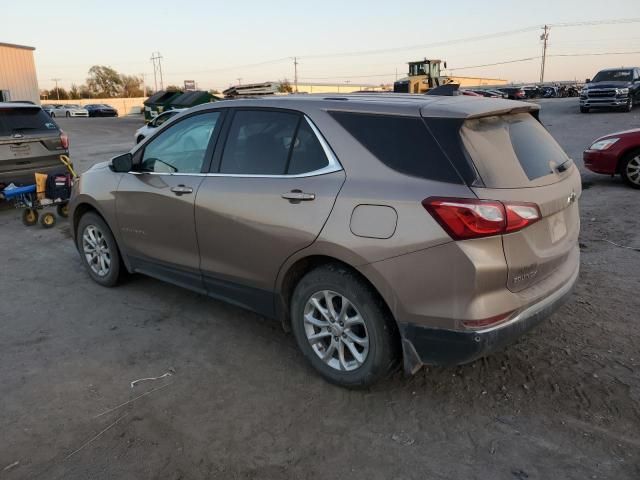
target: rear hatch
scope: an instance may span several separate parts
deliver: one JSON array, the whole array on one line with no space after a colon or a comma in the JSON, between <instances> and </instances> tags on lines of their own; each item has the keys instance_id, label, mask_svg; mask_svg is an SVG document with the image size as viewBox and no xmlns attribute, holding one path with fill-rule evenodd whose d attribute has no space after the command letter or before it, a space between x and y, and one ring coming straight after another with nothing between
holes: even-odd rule
<instances>
[{"instance_id":1,"label":"rear hatch","mask_svg":"<svg viewBox=\"0 0 640 480\"><path fill-rule=\"evenodd\" d=\"M580 225L577 201L581 193L581 179L577 168L553 138L531 113L512 113L507 114L466 119L460 130L463 144L478 173L480 180L477 185L470 186L478 198L496 200L506 203L534 203L539 207L541 219L521 230L503 235L503 246L508 269L507 287L513 291L520 291L537 283L576 259L576 248Z\"/></svg>"},{"instance_id":2,"label":"rear hatch","mask_svg":"<svg viewBox=\"0 0 640 480\"><path fill-rule=\"evenodd\" d=\"M0 174L10 181L12 172L34 171L43 168L59 165L59 155L68 153L66 136L59 128L47 113L38 106L13 106L9 104L4 105L0 104Z\"/></svg>"}]
</instances>

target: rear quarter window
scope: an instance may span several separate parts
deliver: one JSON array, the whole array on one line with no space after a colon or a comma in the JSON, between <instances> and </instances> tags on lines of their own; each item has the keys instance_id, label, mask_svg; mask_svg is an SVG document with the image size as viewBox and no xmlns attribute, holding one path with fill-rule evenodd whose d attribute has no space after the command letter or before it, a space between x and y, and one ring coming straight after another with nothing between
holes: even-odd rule
<instances>
[{"instance_id":1,"label":"rear quarter window","mask_svg":"<svg viewBox=\"0 0 640 480\"><path fill-rule=\"evenodd\" d=\"M58 128L49 115L39 107L27 108L17 107L19 108L0 108L0 136L11 136L15 134L52 133L58 133Z\"/></svg>"},{"instance_id":2,"label":"rear quarter window","mask_svg":"<svg viewBox=\"0 0 640 480\"><path fill-rule=\"evenodd\" d=\"M385 165L401 173L417 177L438 181L459 184L463 182L426 127L422 119L418 117L408 117L393 115L383 115L333 111L329 114L360 143Z\"/></svg>"}]
</instances>

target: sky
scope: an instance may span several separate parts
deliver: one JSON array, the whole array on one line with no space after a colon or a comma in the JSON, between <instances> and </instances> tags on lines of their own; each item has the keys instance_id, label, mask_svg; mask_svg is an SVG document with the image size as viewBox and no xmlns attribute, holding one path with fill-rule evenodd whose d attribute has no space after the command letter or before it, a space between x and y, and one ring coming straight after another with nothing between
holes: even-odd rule
<instances>
[{"instance_id":1,"label":"sky","mask_svg":"<svg viewBox=\"0 0 640 480\"><path fill-rule=\"evenodd\" d=\"M637 23L562 27L563 23L603 21L639 17L638 0L554 0L537 0L533 2L456 0L450 1L404 0L400 2L324 0L297 2L244 0L240 2L192 0L188 2L112 0L108 2L75 1L3 0L12 4L3 11L0 41L33 46L40 88L51 88L55 77L64 88L85 82L88 69L93 65L108 65L125 74L143 76L147 85L154 87L152 52L161 52L164 86L194 79L199 88L223 90L232 84L294 79L293 57L297 57L299 82L345 82L369 84L389 83L407 74L407 62L427 57L445 59L452 75L500 78L513 82L533 82L539 80L542 46L540 35L544 24L551 24L545 80L583 80L594 75L599 69L614 66L640 66L640 17ZM533 60L497 65L481 66L526 58ZM560 56L599 53L607 55Z\"/></svg>"}]
</instances>

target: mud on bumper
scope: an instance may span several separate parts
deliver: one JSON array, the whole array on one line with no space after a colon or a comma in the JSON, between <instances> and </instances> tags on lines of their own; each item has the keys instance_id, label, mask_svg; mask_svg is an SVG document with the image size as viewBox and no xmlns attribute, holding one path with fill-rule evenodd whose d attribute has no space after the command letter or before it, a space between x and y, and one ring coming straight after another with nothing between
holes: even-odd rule
<instances>
[{"instance_id":1,"label":"mud on bumper","mask_svg":"<svg viewBox=\"0 0 640 480\"><path fill-rule=\"evenodd\" d=\"M577 269L567 283L550 295L527 307L506 323L488 329L475 331L458 331L430 328L410 323L398 323L402 339L405 372L412 374L416 373L423 365L440 365L444 366L468 363L498 350L511 343L536 326L558 309L568 298L572 292L578 276Z\"/></svg>"}]
</instances>

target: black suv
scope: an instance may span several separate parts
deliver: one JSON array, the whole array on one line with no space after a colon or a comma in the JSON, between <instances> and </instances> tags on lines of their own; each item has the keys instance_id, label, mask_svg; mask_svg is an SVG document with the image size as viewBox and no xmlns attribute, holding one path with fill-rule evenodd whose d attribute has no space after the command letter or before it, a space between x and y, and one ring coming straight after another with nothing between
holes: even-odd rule
<instances>
[{"instance_id":1,"label":"black suv","mask_svg":"<svg viewBox=\"0 0 640 480\"><path fill-rule=\"evenodd\" d=\"M34 172L48 173L61 170L60 154L69 155L69 142L67 136L40 106L23 103L0 102L0 188L13 182L17 185L34 183Z\"/></svg>"},{"instance_id":2,"label":"black suv","mask_svg":"<svg viewBox=\"0 0 640 480\"><path fill-rule=\"evenodd\" d=\"M636 67L630 67L628 68L614 68L602 70L591 80L587 79L580 96L580 111L587 114L591 108L612 108L619 109L623 111L631 111L634 105L640 102L640 68Z\"/></svg>"}]
</instances>

